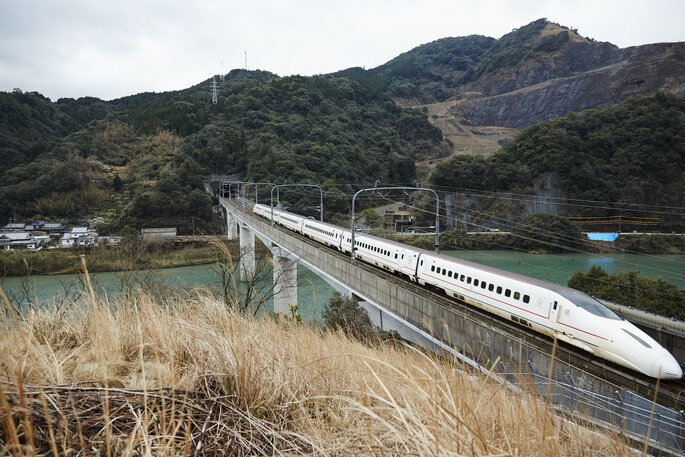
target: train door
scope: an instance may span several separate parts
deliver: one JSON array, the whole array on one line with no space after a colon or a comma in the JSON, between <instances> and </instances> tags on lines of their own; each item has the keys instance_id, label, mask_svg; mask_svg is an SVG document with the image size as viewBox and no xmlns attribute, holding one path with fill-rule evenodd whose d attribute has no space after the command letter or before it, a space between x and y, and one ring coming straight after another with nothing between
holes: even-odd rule
<instances>
[{"instance_id":1,"label":"train door","mask_svg":"<svg viewBox=\"0 0 685 457\"><path fill-rule=\"evenodd\" d=\"M550 306L549 316L549 320L556 323L559 317L560 309L560 305L557 300L553 300Z\"/></svg>"},{"instance_id":2,"label":"train door","mask_svg":"<svg viewBox=\"0 0 685 457\"><path fill-rule=\"evenodd\" d=\"M415 253L411 253L404 251L405 252L401 251L400 252L401 257L400 262L405 268L414 269L416 264L416 259L417 255Z\"/></svg>"}]
</instances>

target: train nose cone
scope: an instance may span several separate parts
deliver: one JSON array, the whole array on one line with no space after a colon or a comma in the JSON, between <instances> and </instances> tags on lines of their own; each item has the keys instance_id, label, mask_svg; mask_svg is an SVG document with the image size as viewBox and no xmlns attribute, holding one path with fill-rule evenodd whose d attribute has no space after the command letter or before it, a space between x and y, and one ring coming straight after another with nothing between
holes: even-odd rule
<instances>
[{"instance_id":1,"label":"train nose cone","mask_svg":"<svg viewBox=\"0 0 685 457\"><path fill-rule=\"evenodd\" d=\"M669 355L657 358L652 365L652 377L659 377L662 379L680 379L682 376L682 369L673 357Z\"/></svg>"}]
</instances>

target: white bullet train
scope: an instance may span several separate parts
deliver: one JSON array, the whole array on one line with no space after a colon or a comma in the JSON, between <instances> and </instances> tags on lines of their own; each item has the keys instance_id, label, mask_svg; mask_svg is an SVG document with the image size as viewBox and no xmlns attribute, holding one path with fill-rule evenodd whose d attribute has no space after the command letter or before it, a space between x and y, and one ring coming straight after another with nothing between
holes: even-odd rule
<instances>
[{"instance_id":1,"label":"white bullet train","mask_svg":"<svg viewBox=\"0 0 685 457\"><path fill-rule=\"evenodd\" d=\"M677 379L682 378L682 369L672 355L656 341L629 322L621 318L591 296L577 290L446 256L370 235L355 233L355 258L403 276L421 285L440 289L447 295L578 347L592 354L654 378ZM351 232L345 229L274 208L273 222L348 254L351 249ZM253 209L254 213L271 220L273 211L270 206L256 204Z\"/></svg>"}]
</instances>

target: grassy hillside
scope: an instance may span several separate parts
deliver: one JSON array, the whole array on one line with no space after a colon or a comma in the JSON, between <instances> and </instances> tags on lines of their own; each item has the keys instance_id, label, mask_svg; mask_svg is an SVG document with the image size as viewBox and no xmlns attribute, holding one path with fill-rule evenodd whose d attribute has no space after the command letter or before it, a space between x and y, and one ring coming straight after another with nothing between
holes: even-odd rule
<instances>
[{"instance_id":1,"label":"grassy hillside","mask_svg":"<svg viewBox=\"0 0 685 457\"><path fill-rule=\"evenodd\" d=\"M505 455L547 456L630 455L631 451L621 435L589 429L557 415L532 393L511 391L486 376L462 372L458 361L431 356L407 347L382 344L364 345L338 332L329 332L286 320L249 319L230 311L223 303L195 290L186 297L167 295L159 301L140 295L130 305L91 303L85 310L44 310L29 313L15 320L3 313L0 322L0 362L4 367L0 389L0 453L69 455L79 453L103 455L191 455L200 441L204 455L383 455L482 456Z\"/></svg>"}]
</instances>

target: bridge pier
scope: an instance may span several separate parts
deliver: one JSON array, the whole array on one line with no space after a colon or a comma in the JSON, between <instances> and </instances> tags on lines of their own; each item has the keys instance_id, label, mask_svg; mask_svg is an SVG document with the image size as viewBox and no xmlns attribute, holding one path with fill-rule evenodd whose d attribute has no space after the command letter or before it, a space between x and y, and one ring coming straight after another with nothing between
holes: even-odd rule
<instances>
[{"instance_id":1,"label":"bridge pier","mask_svg":"<svg viewBox=\"0 0 685 457\"><path fill-rule=\"evenodd\" d=\"M233 214L226 210L227 237L228 241L235 240L238 236L238 227L237 220Z\"/></svg>"},{"instance_id":2,"label":"bridge pier","mask_svg":"<svg viewBox=\"0 0 685 457\"><path fill-rule=\"evenodd\" d=\"M274 314L279 314L288 315L290 312L290 305L297 305L297 261L286 254L283 250L276 246L272 249L274 265L273 275L274 285Z\"/></svg>"},{"instance_id":3,"label":"bridge pier","mask_svg":"<svg viewBox=\"0 0 685 457\"><path fill-rule=\"evenodd\" d=\"M240 229L240 282L249 282L254 276L256 271L255 250L255 236L253 231L245 224L241 224Z\"/></svg>"}]
</instances>

